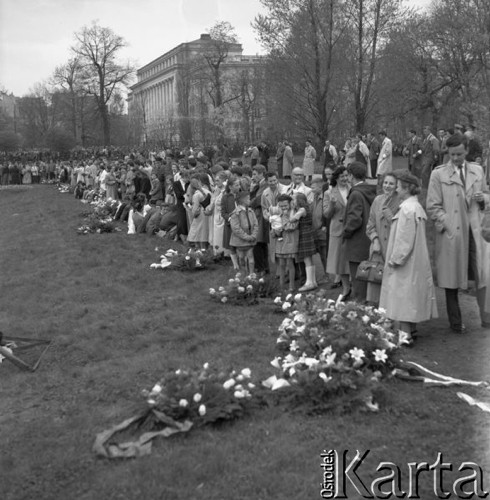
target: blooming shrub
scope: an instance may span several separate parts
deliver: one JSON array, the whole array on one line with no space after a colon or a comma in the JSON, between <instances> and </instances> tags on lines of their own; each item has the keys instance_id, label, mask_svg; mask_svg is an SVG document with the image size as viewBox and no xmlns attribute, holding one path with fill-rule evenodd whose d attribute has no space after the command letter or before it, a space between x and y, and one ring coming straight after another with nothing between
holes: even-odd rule
<instances>
[{"instance_id":1,"label":"blooming shrub","mask_svg":"<svg viewBox=\"0 0 490 500\"><path fill-rule=\"evenodd\" d=\"M393 332L391 321L386 318L383 310L361 305L355 302L346 302L328 300L321 294L299 294L282 303L282 307L288 312L288 317L284 319L279 328L280 335L277 340L277 348L280 354L270 363L279 371L279 377L274 375L263 382L264 386L274 390L288 388L284 392L299 404L306 404L312 409L321 411L341 404L339 397L343 397L346 406L356 403L361 403L376 411L377 405L372 401L373 390L382 378L391 375L395 367L398 349L409 341L403 331Z\"/></svg>"},{"instance_id":2,"label":"blooming shrub","mask_svg":"<svg viewBox=\"0 0 490 500\"><path fill-rule=\"evenodd\" d=\"M145 390L143 393L150 408L164 414L177 422L191 421L196 426L239 418L247 409L251 401L255 386L251 381L251 371L247 368L240 371L225 372L210 368L208 362L199 370L180 370L168 372L150 391Z\"/></svg>"},{"instance_id":3,"label":"blooming shrub","mask_svg":"<svg viewBox=\"0 0 490 500\"><path fill-rule=\"evenodd\" d=\"M245 305L252 305L258 303L258 298L270 296L274 289L274 285L269 278L263 277L258 277L255 273L244 277L241 273L237 273L234 278L230 278L226 284L217 288L210 288L209 293L211 298L224 304Z\"/></svg>"}]
</instances>

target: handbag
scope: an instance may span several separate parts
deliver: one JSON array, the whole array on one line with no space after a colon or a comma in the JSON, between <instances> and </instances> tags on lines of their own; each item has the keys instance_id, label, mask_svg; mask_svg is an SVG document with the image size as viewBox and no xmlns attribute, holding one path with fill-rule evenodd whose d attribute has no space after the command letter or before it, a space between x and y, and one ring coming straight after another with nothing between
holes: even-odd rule
<instances>
[{"instance_id":1,"label":"handbag","mask_svg":"<svg viewBox=\"0 0 490 500\"><path fill-rule=\"evenodd\" d=\"M356 275L356 279L360 281L364 281L374 283L381 284L383 275L384 263L377 261L367 260L360 263L357 269Z\"/></svg>"}]
</instances>

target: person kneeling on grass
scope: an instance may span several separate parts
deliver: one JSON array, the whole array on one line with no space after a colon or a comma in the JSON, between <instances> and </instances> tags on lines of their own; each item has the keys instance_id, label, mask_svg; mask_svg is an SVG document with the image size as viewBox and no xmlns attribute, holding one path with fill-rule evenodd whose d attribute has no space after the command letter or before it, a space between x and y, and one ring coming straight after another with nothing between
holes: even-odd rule
<instances>
[{"instance_id":1,"label":"person kneeling on grass","mask_svg":"<svg viewBox=\"0 0 490 500\"><path fill-rule=\"evenodd\" d=\"M255 264L253 253L253 248L256 244L258 232L258 222L254 211L249 207L250 203L250 193L246 191L241 191L236 196L236 208L232 213L230 217L231 234L230 245L235 247L237 252L240 268L245 270L249 274L254 273Z\"/></svg>"}]
</instances>

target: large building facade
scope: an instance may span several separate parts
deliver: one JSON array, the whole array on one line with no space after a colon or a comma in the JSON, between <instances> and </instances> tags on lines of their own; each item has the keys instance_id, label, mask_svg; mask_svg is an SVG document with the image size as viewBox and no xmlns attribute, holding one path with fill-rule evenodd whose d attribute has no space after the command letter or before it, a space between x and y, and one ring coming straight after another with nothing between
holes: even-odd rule
<instances>
[{"instance_id":1,"label":"large building facade","mask_svg":"<svg viewBox=\"0 0 490 500\"><path fill-rule=\"evenodd\" d=\"M179 45L143 67L137 70L137 83L132 86L128 98L128 109L133 141L137 144L164 146L177 145L181 146L224 142L231 143L246 143L261 139L265 112L264 99L265 84L263 59L259 56L244 56L241 44L236 43L218 44L207 33L197 40Z\"/></svg>"}]
</instances>

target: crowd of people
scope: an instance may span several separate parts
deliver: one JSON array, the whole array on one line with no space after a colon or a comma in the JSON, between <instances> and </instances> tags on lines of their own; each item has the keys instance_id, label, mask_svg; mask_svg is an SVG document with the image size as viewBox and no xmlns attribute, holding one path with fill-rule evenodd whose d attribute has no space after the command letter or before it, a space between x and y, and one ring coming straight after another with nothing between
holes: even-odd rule
<instances>
[{"instance_id":1,"label":"crowd of people","mask_svg":"<svg viewBox=\"0 0 490 500\"><path fill-rule=\"evenodd\" d=\"M474 280L482 326L489 327L490 297L485 291L490 284L490 244L482 237L481 224L484 212L490 208L490 197L478 147L472 133L455 132L437 139L427 127L423 141L412 130L405 151L409 170L393 171L391 142L386 133L357 135L340 151L327 140L323 146L321 174L318 173L317 154L310 140L306 141L304 157L298 165L288 141L281 141L276 154L276 169L269 165L270 154L265 143L245 149L243 162L222 154L213 161L200 149L191 149L177 157L167 150L149 155L130 154L118 159L97 155L88 160L27 163L18 174L9 162L0 164L1 183L22 182L26 184L43 181L70 184L76 197L90 201L96 194L118 202L115 218L127 222L128 234L165 235L192 247L210 250L229 259L234 269L250 273L270 274L277 277L281 290L311 291L322 285L341 288L342 299L366 302L385 308L390 319L398 322L410 342L415 338L418 323L437 316L435 289L426 236L427 216L433 221L436 232L435 265L437 285L445 289L447 310L451 331L465 333L457 290L468 288L468 279ZM367 261L381 264L383 275L381 282L367 282L359 276L359 265ZM427 187L426 213L419 200L423 187ZM317 276L316 255L321 263L321 276Z\"/></svg>"}]
</instances>

